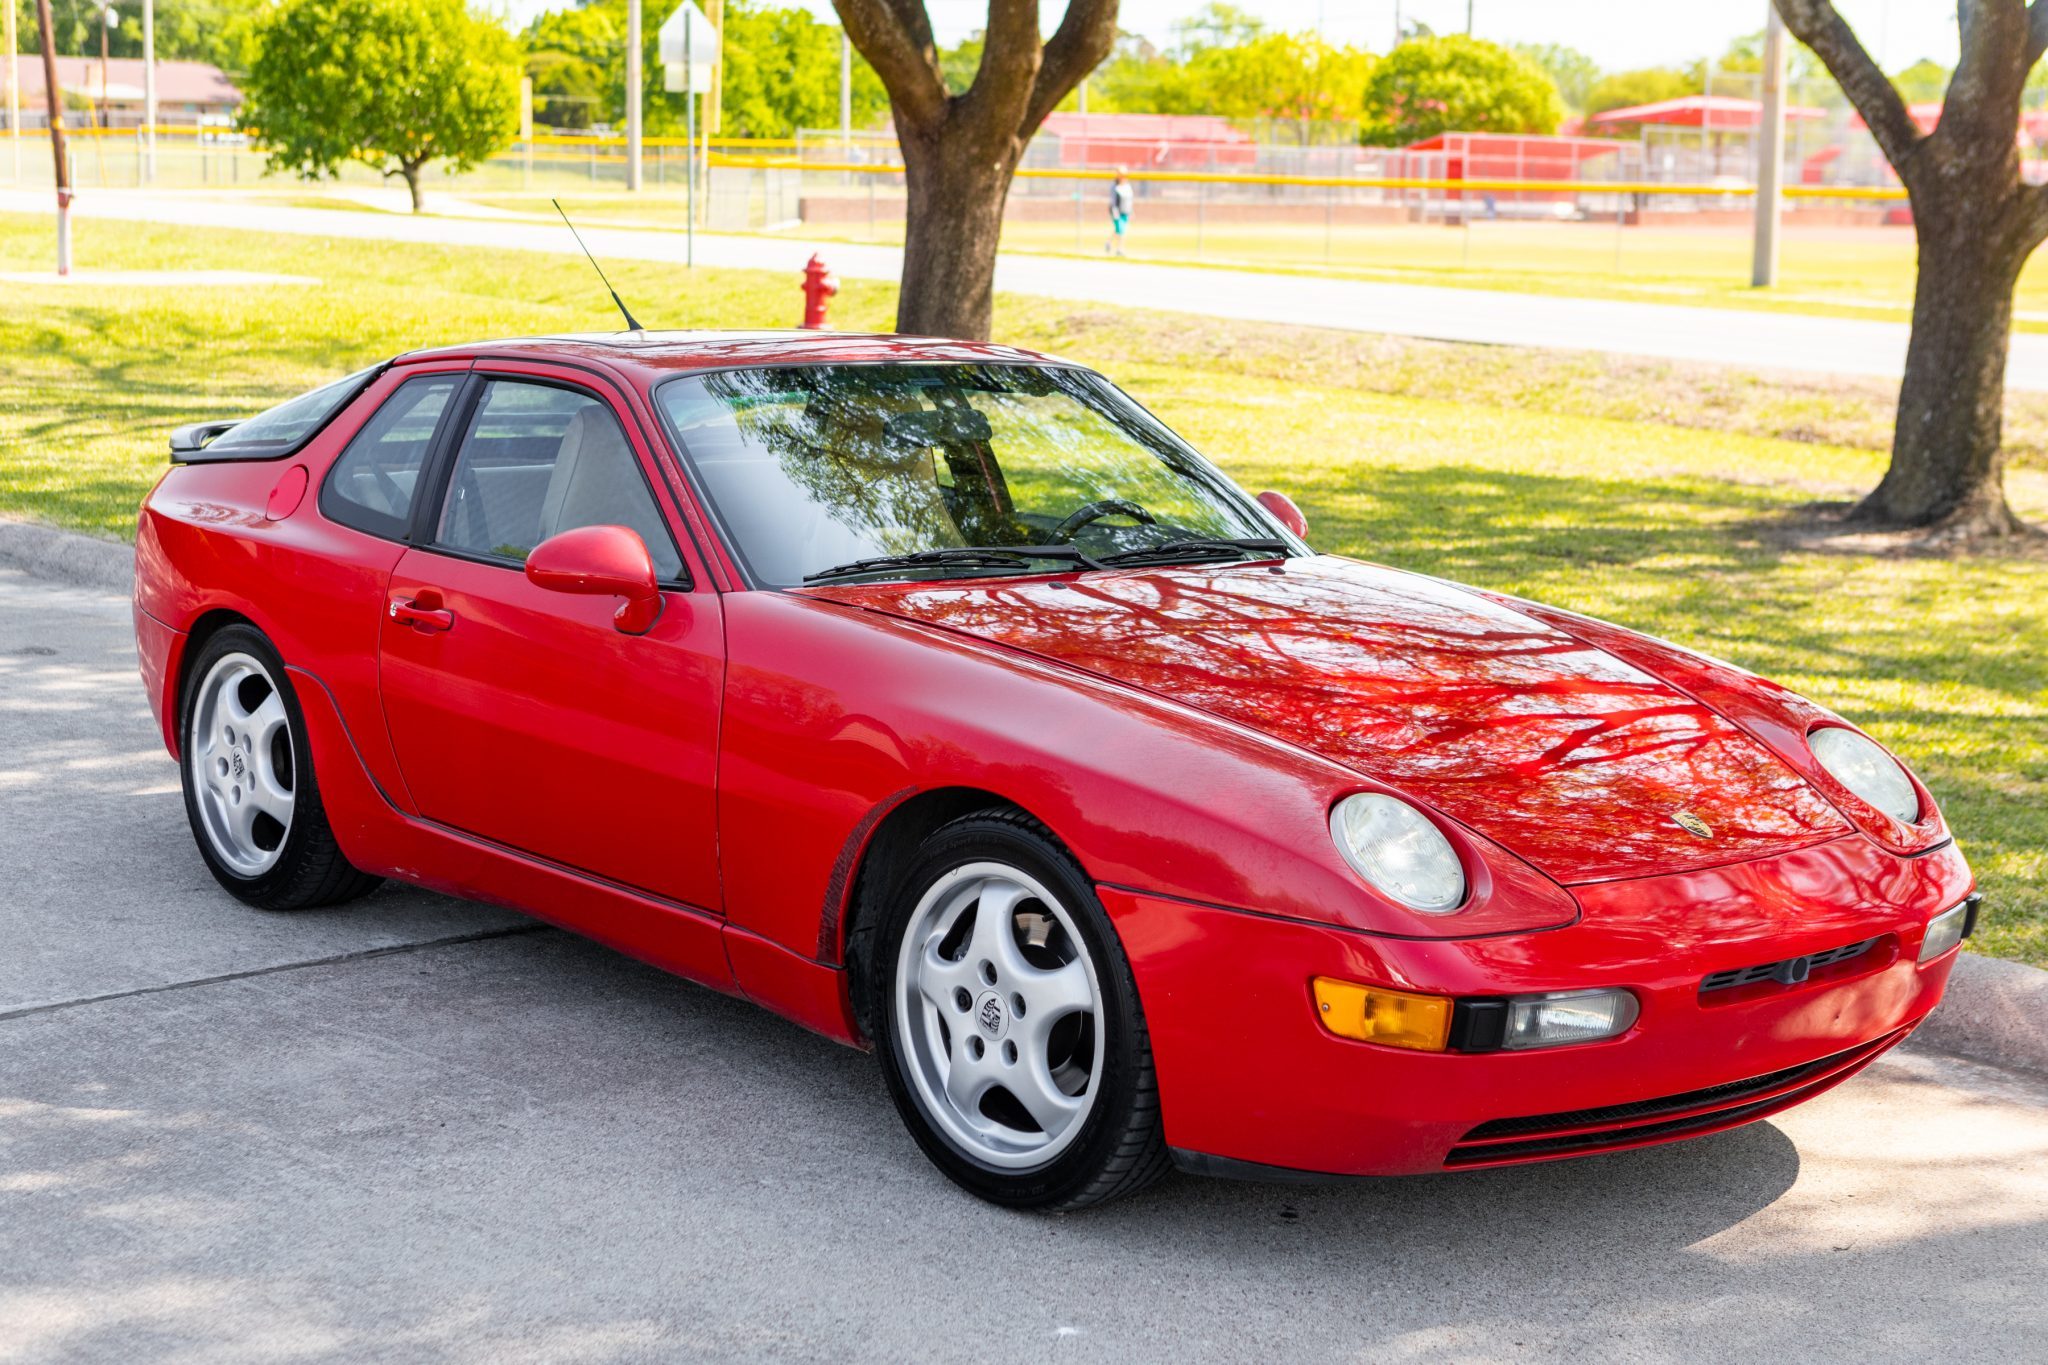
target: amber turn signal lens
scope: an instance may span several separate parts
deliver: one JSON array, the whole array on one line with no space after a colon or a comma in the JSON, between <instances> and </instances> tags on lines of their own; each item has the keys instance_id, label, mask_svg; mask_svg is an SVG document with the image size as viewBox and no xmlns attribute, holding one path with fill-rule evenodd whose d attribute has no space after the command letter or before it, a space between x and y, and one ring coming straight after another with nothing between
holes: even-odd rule
<instances>
[{"instance_id":1,"label":"amber turn signal lens","mask_svg":"<svg viewBox=\"0 0 2048 1365\"><path fill-rule=\"evenodd\" d=\"M1383 1045L1429 1051L1444 1051L1447 1046L1453 1015L1453 1001L1449 998L1414 994L1367 986L1319 976L1312 983L1319 1017L1326 1028L1339 1036Z\"/></svg>"}]
</instances>

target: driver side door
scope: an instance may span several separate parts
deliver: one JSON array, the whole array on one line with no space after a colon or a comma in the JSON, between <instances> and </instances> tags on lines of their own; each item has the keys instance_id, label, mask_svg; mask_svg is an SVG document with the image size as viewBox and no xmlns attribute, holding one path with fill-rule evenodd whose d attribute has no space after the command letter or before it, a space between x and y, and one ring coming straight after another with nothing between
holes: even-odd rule
<instances>
[{"instance_id":1,"label":"driver side door","mask_svg":"<svg viewBox=\"0 0 2048 1365\"><path fill-rule=\"evenodd\" d=\"M696 910L720 910L713 782L725 658L720 598L673 528L680 525L639 428L608 393L575 371L477 374L435 476L442 492L391 575L379 646L384 711L403 778L422 816L454 829ZM594 524L627 525L645 542L662 584L662 613L646 635L623 635L613 622L616 600L547 591L526 579L523 560L539 542L563 531Z\"/></svg>"}]
</instances>

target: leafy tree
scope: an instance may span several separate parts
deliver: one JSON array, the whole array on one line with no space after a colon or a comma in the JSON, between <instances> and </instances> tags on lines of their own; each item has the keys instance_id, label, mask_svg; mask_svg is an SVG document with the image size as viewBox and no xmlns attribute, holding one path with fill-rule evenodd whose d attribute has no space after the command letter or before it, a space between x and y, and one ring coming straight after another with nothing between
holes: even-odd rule
<instances>
[{"instance_id":1,"label":"leafy tree","mask_svg":"<svg viewBox=\"0 0 2048 1365\"><path fill-rule=\"evenodd\" d=\"M547 11L534 19L524 34L526 74L533 80L535 120L556 128L588 128L595 124L615 124L624 110L626 11L625 0ZM643 71L654 72L659 85L658 38L647 54L656 64L643 60ZM651 33L659 24L646 24Z\"/></svg>"},{"instance_id":2,"label":"leafy tree","mask_svg":"<svg viewBox=\"0 0 2048 1365\"><path fill-rule=\"evenodd\" d=\"M1218 115L1235 119L1355 122L1361 113L1360 98L1376 57L1364 50L1328 44L1313 34L1259 33L1239 41L1198 45L1175 56L1162 54L1141 43L1126 43L1091 85L1091 106L1105 111Z\"/></svg>"},{"instance_id":3,"label":"leafy tree","mask_svg":"<svg viewBox=\"0 0 2048 1365\"><path fill-rule=\"evenodd\" d=\"M1264 21L1239 7L1219 0L1212 0L1190 16L1172 24L1176 55L1184 61L1202 50L1243 46L1257 40L1267 31Z\"/></svg>"},{"instance_id":4,"label":"leafy tree","mask_svg":"<svg viewBox=\"0 0 2048 1365\"><path fill-rule=\"evenodd\" d=\"M1448 131L1554 133L1565 114L1557 86L1547 74L1529 60L1497 44L1458 34L1407 41L1377 61L1365 85L1362 107L1367 124L1366 141L1383 145L1404 145Z\"/></svg>"},{"instance_id":5,"label":"leafy tree","mask_svg":"<svg viewBox=\"0 0 2048 1365\"><path fill-rule=\"evenodd\" d=\"M839 115L841 31L800 8L780 8L728 0L724 10L723 133L736 136L789 137L799 128L837 127ZM857 55L852 65L851 112L855 126L869 126L887 110L887 96L872 68Z\"/></svg>"},{"instance_id":6,"label":"leafy tree","mask_svg":"<svg viewBox=\"0 0 2048 1365\"><path fill-rule=\"evenodd\" d=\"M723 135L786 137L798 128L837 126L840 30L798 7L729 0L725 7L722 81ZM539 14L524 32L527 74L534 80L535 119L554 127L618 126L624 119L626 0L594 0L581 6ZM681 133L686 125L685 96L664 91L657 48L662 0L649 0L643 31L644 110L646 131L660 136ZM886 108L886 95L871 68L857 54L853 66L853 111L856 124L871 125Z\"/></svg>"},{"instance_id":7,"label":"leafy tree","mask_svg":"<svg viewBox=\"0 0 2048 1365\"><path fill-rule=\"evenodd\" d=\"M2015 136L2027 76L2048 49L2048 0L1959 0L1960 55L1937 126L1924 135L1908 114L1906 103L1829 0L1773 0L1788 29L1828 66L1910 195L1919 262L1912 326L1889 466L1878 487L1856 506L1851 520L1881 526L1932 527L1957 540L2014 534L2022 528L2004 498L2002 433L2003 392L2015 287L2022 267L2048 233L2048 188L2023 181Z\"/></svg>"},{"instance_id":8,"label":"leafy tree","mask_svg":"<svg viewBox=\"0 0 2048 1365\"><path fill-rule=\"evenodd\" d=\"M1004 203L1025 146L1050 112L1110 51L1116 39L1117 0L1070 0L1051 39L1041 37L1039 0L988 0L983 54L970 87L957 95L947 86L924 0L832 0L853 45L869 60L889 93L907 187L906 239L896 329L985 340L991 327L993 274Z\"/></svg>"},{"instance_id":9,"label":"leafy tree","mask_svg":"<svg viewBox=\"0 0 2048 1365\"><path fill-rule=\"evenodd\" d=\"M232 74L246 71L250 63L255 20L263 9L263 0L155 0L156 49L159 60L204 61ZM99 10L96 4L58 2L52 5L54 47L60 55L99 56ZM108 32L108 54L116 59L142 57L141 0L114 0L120 23ZM34 0L0 0L16 6L18 31L24 52L38 51L38 28Z\"/></svg>"},{"instance_id":10,"label":"leafy tree","mask_svg":"<svg viewBox=\"0 0 2048 1365\"><path fill-rule=\"evenodd\" d=\"M1890 79L1902 98L1909 104L1941 100L1952 74L1949 69L1932 60L1923 58L1893 74Z\"/></svg>"},{"instance_id":11,"label":"leafy tree","mask_svg":"<svg viewBox=\"0 0 2048 1365\"><path fill-rule=\"evenodd\" d=\"M954 94L961 94L971 87L975 76L979 70L984 53L985 33L977 29L953 47L940 52L940 65L949 91Z\"/></svg>"},{"instance_id":12,"label":"leafy tree","mask_svg":"<svg viewBox=\"0 0 2048 1365\"><path fill-rule=\"evenodd\" d=\"M244 85L243 121L262 141L270 168L312 179L337 175L343 162L356 161L406 181L415 213L423 207L420 173L429 160L444 159L460 172L509 143L518 127L518 53L513 38L493 20L466 8L462 0L286 0L258 25L254 59Z\"/></svg>"},{"instance_id":13,"label":"leafy tree","mask_svg":"<svg viewBox=\"0 0 2048 1365\"><path fill-rule=\"evenodd\" d=\"M1700 93L1700 82L1688 73L1670 68L1644 68L1608 74L1597 80L1589 90L1584 108L1588 116L1609 110L1659 102Z\"/></svg>"},{"instance_id":14,"label":"leafy tree","mask_svg":"<svg viewBox=\"0 0 2048 1365\"><path fill-rule=\"evenodd\" d=\"M1598 63L1588 55L1574 48L1556 43L1521 43L1511 45L1511 50L1528 60L1551 77L1567 107L1577 111L1585 111L1590 91L1603 74Z\"/></svg>"}]
</instances>

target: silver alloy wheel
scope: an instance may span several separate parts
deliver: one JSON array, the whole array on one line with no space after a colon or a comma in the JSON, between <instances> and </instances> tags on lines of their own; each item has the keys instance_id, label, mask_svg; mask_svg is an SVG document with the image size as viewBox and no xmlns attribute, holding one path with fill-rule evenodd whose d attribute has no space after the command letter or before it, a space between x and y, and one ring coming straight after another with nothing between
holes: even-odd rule
<instances>
[{"instance_id":1,"label":"silver alloy wheel","mask_svg":"<svg viewBox=\"0 0 2048 1365\"><path fill-rule=\"evenodd\" d=\"M1037 881L1013 866L981 861L951 870L929 887L911 917L898 952L895 999L896 1019L910 1081L925 1111L965 1154L991 1167L1019 1171L1042 1166L1059 1155L1079 1134L1100 1090L1104 1052L1102 994L1097 974L1067 909Z\"/></svg>"},{"instance_id":2,"label":"silver alloy wheel","mask_svg":"<svg viewBox=\"0 0 2048 1365\"><path fill-rule=\"evenodd\" d=\"M214 854L238 876L253 879L276 865L293 820L298 767L284 701L264 664L249 654L233 653L218 659L199 685L186 744L202 828Z\"/></svg>"}]
</instances>

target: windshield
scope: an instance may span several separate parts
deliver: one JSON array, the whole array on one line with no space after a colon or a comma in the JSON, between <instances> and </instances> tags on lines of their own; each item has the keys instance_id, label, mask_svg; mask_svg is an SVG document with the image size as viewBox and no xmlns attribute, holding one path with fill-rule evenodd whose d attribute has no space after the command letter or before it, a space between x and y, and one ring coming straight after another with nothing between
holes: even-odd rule
<instances>
[{"instance_id":1,"label":"windshield","mask_svg":"<svg viewBox=\"0 0 2048 1365\"><path fill-rule=\"evenodd\" d=\"M1104 379L1084 371L1054 366L911 364L746 369L677 378L657 390L658 406L752 574L769 585L793 586L831 570L857 578L921 578L1065 570L1043 547L1067 547L1071 563L1093 565L1116 555L1153 562L1204 554L1171 548L1175 543L1250 540L1269 555L1286 551L1272 522L1221 474ZM852 568L863 561L921 554L937 562ZM956 553L967 548L1041 548L1032 556ZM1207 552L1236 558L1254 551L1210 544Z\"/></svg>"}]
</instances>

